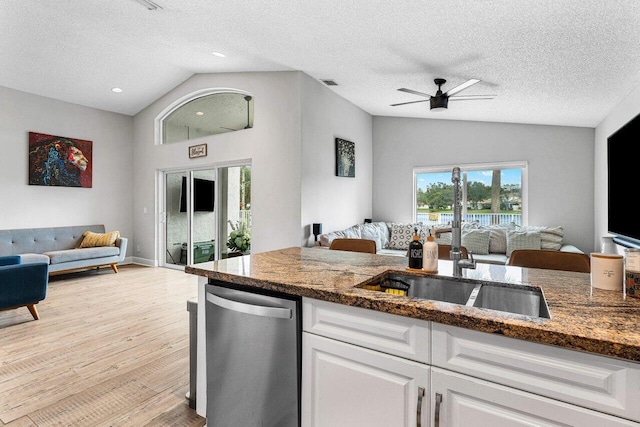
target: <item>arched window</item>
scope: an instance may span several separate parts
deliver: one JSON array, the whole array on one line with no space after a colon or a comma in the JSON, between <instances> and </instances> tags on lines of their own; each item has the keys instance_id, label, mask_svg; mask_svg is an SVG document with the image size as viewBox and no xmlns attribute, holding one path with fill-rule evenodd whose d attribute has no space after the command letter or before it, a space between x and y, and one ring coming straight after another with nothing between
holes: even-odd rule
<instances>
[{"instance_id":1,"label":"arched window","mask_svg":"<svg viewBox=\"0 0 640 427\"><path fill-rule=\"evenodd\" d=\"M161 114L156 121L156 136L158 145L192 140L206 136L253 128L253 96L245 92L229 89L208 89L188 95L174 103Z\"/></svg>"}]
</instances>

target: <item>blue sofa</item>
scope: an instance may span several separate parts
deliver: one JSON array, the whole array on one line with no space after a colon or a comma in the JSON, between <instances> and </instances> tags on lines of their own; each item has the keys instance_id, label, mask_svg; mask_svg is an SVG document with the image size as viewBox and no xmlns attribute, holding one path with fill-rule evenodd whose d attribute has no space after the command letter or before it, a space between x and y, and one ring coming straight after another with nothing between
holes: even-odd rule
<instances>
[{"instance_id":1,"label":"blue sofa","mask_svg":"<svg viewBox=\"0 0 640 427\"><path fill-rule=\"evenodd\" d=\"M117 273L117 264L125 259L128 238L120 237L115 241L115 246L92 247L79 249L85 231L90 231L96 233L105 233L105 225L89 225L87 226L79 226L0 230L0 256L19 255L23 264L35 262L43 262L48 264L49 273L57 273L75 270L109 266Z\"/></svg>"},{"instance_id":2,"label":"blue sofa","mask_svg":"<svg viewBox=\"0 0 640 427\"><path fill-rule=\"evenodd\" d=\"M4 310L13 309L25 306L27 307L35 320L39 320L39 315L35 305L40 301L45 300L48 282L48 264L43 262L36 262L22 265L20 256L6 256L0 258L0 310Z\"/></svg>"}]
</instances>

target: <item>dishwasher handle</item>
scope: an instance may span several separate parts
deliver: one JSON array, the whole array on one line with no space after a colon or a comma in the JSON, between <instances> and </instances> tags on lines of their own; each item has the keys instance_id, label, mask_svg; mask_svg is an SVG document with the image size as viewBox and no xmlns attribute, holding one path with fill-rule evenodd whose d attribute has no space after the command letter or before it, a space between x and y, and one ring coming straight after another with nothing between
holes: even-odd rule
<instances>
[{"instance_id":1,"label":"dishwasher handle","mask_svg":"<svg viewBox=\"0 0 640 427\"><path fill-rule=\"evenodd\" d=\"M207 301L213 304L226 309L247 314L265 317L291 319L293 313L292 309L286 308L273 307L263 306L239 302L223 298L207 292L206 297Z\"/></svg>"}]
</instances>

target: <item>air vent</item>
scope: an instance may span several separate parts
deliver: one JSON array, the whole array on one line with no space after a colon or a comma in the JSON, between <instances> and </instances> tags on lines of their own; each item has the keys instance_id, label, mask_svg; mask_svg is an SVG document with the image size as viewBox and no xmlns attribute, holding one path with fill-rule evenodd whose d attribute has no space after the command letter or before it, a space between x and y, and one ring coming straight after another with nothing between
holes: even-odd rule
<instances>
[{"instance_id":1,"label":"air vent","mask_svg":"<svg viewBox=\"0 0 640 427\"><path fill-rule=\"evenodd\" d=\"M339 85L333 80L327 79L323 80L321 80L325 85L330 86L335 86Z\"/></svg>"},{"instance_id":2,"label":"air vent","mask_svg":"<svg viewBox=\"0 0 640 427\"><path fill-rule=\"evenodd\" d=\"M154 2L150 0L133 0L139 3L146 8L151 11L160 10L162 10L162 7Z\"/></svg>"}]
</instances>

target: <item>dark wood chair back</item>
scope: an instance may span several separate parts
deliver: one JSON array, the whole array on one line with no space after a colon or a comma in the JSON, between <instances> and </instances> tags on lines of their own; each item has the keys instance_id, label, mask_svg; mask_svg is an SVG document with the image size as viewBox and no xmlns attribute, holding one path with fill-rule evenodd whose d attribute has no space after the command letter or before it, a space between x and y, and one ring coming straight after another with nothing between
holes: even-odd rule
<instances>
[{"instance_id":1,"label":"dark wood chair back","mask_svg":"<svg viewBox=\"0 0 640 427\"><path fill-rule=\"evenodd\" d=\"M330 249L334 250L338 250L369 253L376 254L376 241L367 239L347 238L337 238L332 241L330 245Z\"/></svg>"},{"instance_id":2,"label":"dark wood chair back","mask_svg":"<svg viewBox=\"0 0 640 427\"><path fill-rule=\"evenodd\" d=\"M451 259L450 258L451 245L445 244L438 244L438 253L439 251L438 258L440 259L447 260ZM462 246L461 247L461 251L462 253L461 258L463 259L467 259L468 257L468 253L466 247Z\"/></svg>"},{"instance_id":3,"label":"dark wood chair back","mask_svg":"<svg viewBox=\"0 0 640 427\"><path fill-rule=\"evenodd\" d=\"M526 249L513 250L507 265L531 268L538 268L554 270L581 272L590 273L590 260L589 256L583 253L566 252L549 250Z\"/></svg>"}]
</instances>

